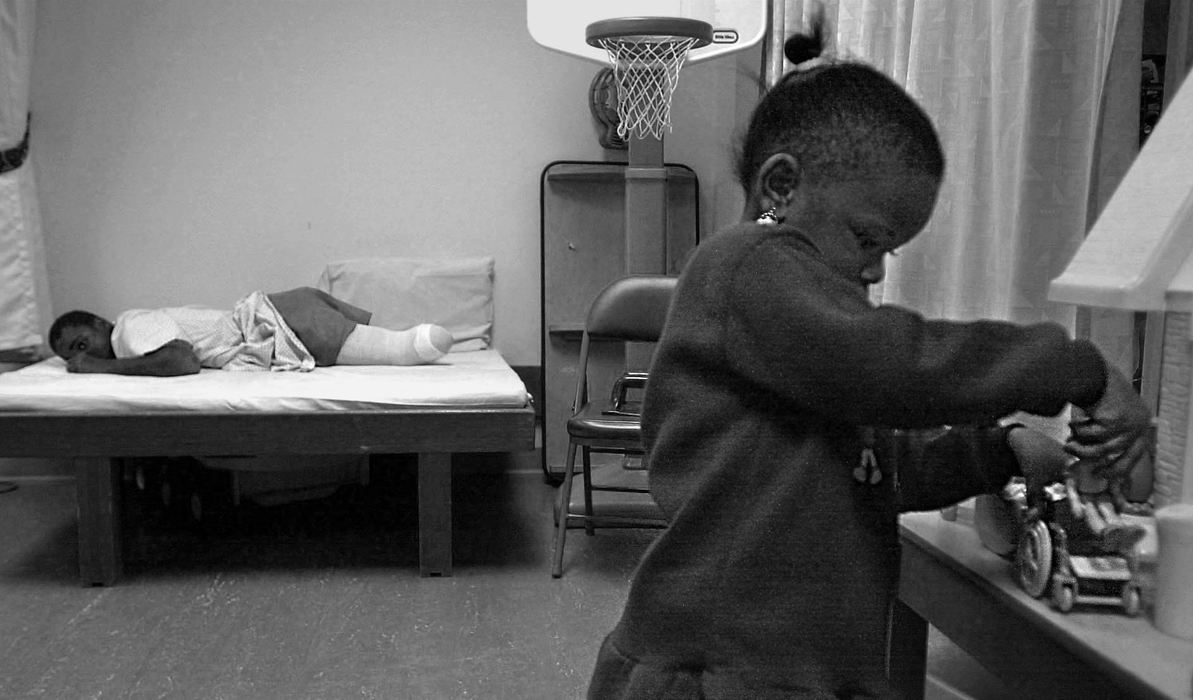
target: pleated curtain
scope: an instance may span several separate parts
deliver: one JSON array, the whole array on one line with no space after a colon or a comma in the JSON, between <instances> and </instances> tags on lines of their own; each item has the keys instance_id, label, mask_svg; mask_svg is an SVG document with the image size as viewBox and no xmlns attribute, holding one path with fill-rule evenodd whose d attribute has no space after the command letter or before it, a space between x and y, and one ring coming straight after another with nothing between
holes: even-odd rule
<instances>
[{"instance_id":1,"label":"pleated curtain","mask_svg":"<svg viewBox=\"0 0 1193 700\"><path fill-rule=\"evenodd\" d=\"M35 0L0 0L0 361L36 359L44 350L43 334L49 307L40 214L29 144L31 125L29 110L29 94L33 49Z\"/></svg>"},{"instance_id":2,"label":"pleated curtain","mask_svg":"<svg viewBox=\"0 0 1193 700\"><path fill-rule=\"evenodd\" d=\"M947 173L934 216L926 230L889 261L887 281L874 292L877 301L910 307L930 316L960 320L995 318L1023 322L1050 320L1075 328L1075 308L1047 302L1047 284L1065 268L1097 212L1137 152L1142 0L983 0L976 2L948 0L777 0L773 7L776 28L768 56L780 59L782 38L803 26L818 6L825 9L837 55L862 59L890 75L916 98L936 124L946 153ZM791 66L773 59L769 81Z\"/></svg>"}]
</instances>

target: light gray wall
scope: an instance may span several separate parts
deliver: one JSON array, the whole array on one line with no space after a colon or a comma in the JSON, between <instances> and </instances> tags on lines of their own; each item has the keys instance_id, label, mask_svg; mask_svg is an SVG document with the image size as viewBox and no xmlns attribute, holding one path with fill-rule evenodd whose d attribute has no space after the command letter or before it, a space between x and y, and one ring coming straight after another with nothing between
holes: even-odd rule
<instances>
[{"instance_id":1,"label":"light gray wall","mask_svg":"<svg viewBox=\"0 0 1193 700\"><path fill-rule=\"evenodd\" d=\"M130 307L189 304L227 306L249 289L276 290L315 282L325 262L352 257L398 255L441 257L492 255L496 260L495 344L513 365L539 365L539 176L544 166L556 159L608 159L596 140L586 91L599 65L546 50L533 42L526 29L522 0L432 2L337 0L43 0L39 1L33 84L34 152L43 211L52 304L56 314L78 306L109 315ZM759 52L686 68L676 99L673 134L667 141L667 160L689 164L701 177L705 229L736 219L740 198L730 176L733 134L740 114L753 104Z\"/></svg>"},{"instance_id":2,"label":"light gray wall","mask_svg":"<svg viewBox=\"0 0 1193 700\"><path fill-rule=\"evenodd\" d=\"M109 316L131 307L190 304L226 306L251 289L276 290L315 282L326 261L365 256L494 256L496 263L494 344L513 365L539 365L539 177L552 160L619 160L625 155L601 150L588 106L588 85L600 66L539 47L528 35L523 0L465 0L434 2L360 0L38 0L32 89L33 153L42 208L53 313L81 307ZM757 97L759 49L685 68L676 97L666 159L691 166L702 181L701 219L704 233L738 218L741 198L731 174L734 137ZM0 459L0 475L69 474L61 463Z\"/></svg>"}]
</instances>

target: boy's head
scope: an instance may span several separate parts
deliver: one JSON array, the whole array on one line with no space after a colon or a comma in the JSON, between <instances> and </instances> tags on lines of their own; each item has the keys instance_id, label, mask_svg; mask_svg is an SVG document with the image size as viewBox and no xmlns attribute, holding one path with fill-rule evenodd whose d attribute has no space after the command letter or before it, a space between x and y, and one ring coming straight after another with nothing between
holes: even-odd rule
<instances>
[{"instance_id":1,"label":"boy's head","mask_svg":"<svg viewBox=\"0 0 1193 700\"><path fill-rule=\"evenodd\" d=\"M762 100L756 108L738 154L737 173L747 197L749 219L774 206L779 217L813 237L834 266L868 284L882 278L881 257L917 234L928 220L944 170L944 157L936 131L925 113L903 89L876 69L858 62L813 60L823 51L823 18L815 19L810 35L793 35L786 43L787 59L797 65ZM828 252L822 243L853 248ZM865 257L861 273L854 257Z\"/></svg>"},{"instance_id":2,"label":"boy's head","mask_svg":"<svg viewBox=\"0 0 1193 700\"><path fill-rule=\"evenodd\" d=\"M53 323L49 331L49 345L56 355L65 359L80 353L85 353L94 357L108 359L115 357L111 344L111 336L113 325L105 319L90 312L75 310L61 315Z\"/></svg>"}]
</instances>

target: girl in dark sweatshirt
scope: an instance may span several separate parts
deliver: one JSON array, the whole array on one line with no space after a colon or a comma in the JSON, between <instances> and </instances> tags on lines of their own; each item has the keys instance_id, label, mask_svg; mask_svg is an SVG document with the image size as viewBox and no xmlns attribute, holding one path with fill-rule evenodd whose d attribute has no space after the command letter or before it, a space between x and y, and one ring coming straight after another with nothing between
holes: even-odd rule
<instances>
[{"instance_id":1,"label":"girl in dark sweatshirt","mask_svg":"<svg viewBox=\"0 0 1193 700\"><path fill-rule=\"evenodd\" d=\"M739 178L748 195L744 222L703 242L684 269L651 369L643 416L652 492L670 521L635 572L622 620L603 643L589 690L590 698L785 698L882 697L892 694L884 669L888 612L896 592L899 563L897 513L938 508L980 493L994 492L1023 471L1040 484L1061 476L1069 456L1020 426L1000 426L997 419L1017 411L1053 416L1071 403L1081 411L1065 449L1115 481L1143 455L1150 415L1126 382L1087 341L1072 340L1059 325L929 321L905 309L870 304L866 287L883 279L883 258L918 233L930 218L943 172L943 156L934 128L910 96L879 72L858 62L823 61L819 25L811 35L788 39L787 56L797 66L757 106L740 155Z\"/></svg>"}]
</instances>

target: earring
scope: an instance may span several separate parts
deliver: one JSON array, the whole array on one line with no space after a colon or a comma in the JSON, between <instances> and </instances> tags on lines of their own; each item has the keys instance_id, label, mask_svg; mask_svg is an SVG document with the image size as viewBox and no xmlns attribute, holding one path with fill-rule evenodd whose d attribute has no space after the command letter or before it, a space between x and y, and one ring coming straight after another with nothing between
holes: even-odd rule
<instances>
[{"instance_id":1,"label":"earring","mask_svg":"<svg viewBox=\"0 0 1193 700\"><path fill-rule=\"evenodd\" d=\"M780 223L779 217L777 215L775 207L770 207L759 216L756 221L757 224L767 226L771 226Z\"/></svg>"}]
</instances>

